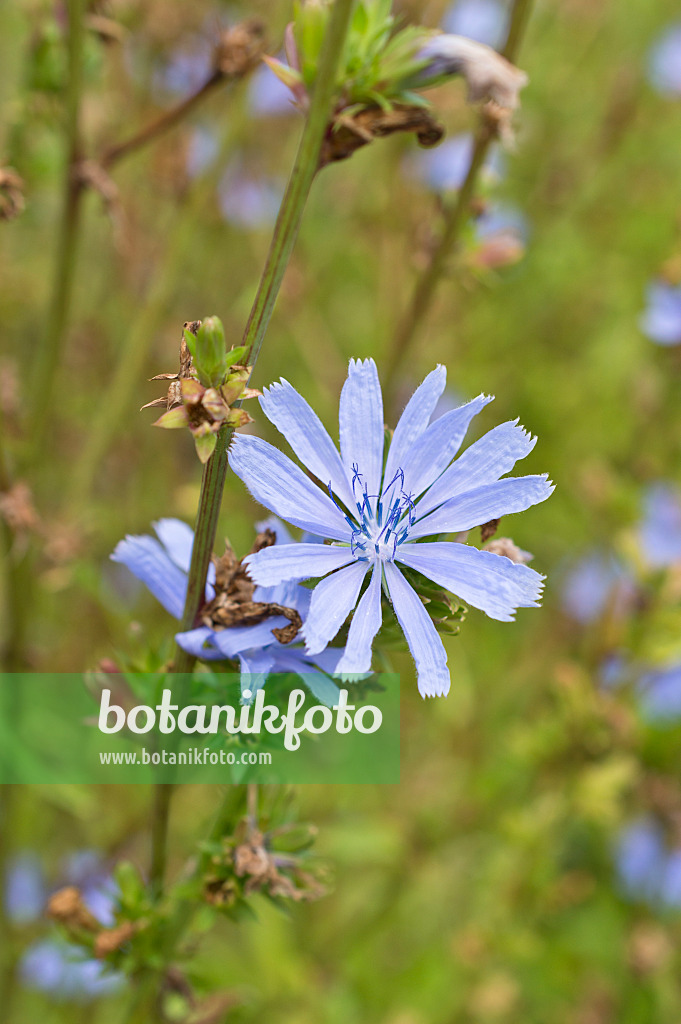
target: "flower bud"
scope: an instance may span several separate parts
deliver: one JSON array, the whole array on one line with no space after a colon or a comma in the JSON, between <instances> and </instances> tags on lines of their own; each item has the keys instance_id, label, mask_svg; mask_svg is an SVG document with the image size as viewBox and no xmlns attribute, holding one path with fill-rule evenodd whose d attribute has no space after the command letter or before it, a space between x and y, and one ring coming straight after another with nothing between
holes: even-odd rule
<instances>
[{"instance_id":1,"label":"flower bud","mask_svg":"<svg viewBox=\"0 0 681 1024\"><path fill-rule=\"evenodd\" d=\"M200 381L206 387L219 387L225 380L228 365L226 355L226 348L224 330L221 320L216 316L212 316L203 321L196 334L192 339L194 346L194 365Z\"/></svg>"}]
</instances>

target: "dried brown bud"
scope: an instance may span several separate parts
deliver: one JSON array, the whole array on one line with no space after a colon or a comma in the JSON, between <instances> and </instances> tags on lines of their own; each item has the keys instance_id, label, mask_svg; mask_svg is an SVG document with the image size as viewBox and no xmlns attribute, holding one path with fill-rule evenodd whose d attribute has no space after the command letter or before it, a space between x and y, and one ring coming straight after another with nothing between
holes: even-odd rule
<instances>
[{"instance_id":1,"label":"dried brown bud","mask_svg":"<svg viewBox=\"0 0 681 1024\"><path fill-rule=\"evenodd\" d=\"M68 886L57 891L50 898L47 905L47 914L71 930L97 932L101 930L101 925L88 909L83 900L79 889L74 886Z\"/></svg>"},{"instance_id":2,"label":"dried brown bud","mask_svg":"<svg viewBox=\"0 0 681 1024\"><path fill-rule=\"evenodd\" d=\"M39 518L34 506L30 487L23 481L18 481L8 491L0 492L0 516L7 524L12 533L26 533L36 531L40 524Z\"/></svg>"},{"instance_id":3,"label":"dried brown bud","mask_svg":"<svg viewBox=\"0 0 681 1024\"><path fill-rule=\"evenodd\" d=\"M21 177L10 167L0 167L0 220L10 221L22 213L25 207L24 190L24 183Z\"/></svg>"},{"instance_id":4,"label":"dried brown bud","mask_svg":"<svg viewBox=\"0 0 681 1024\"><path fill-rule=\"evenodd\" d=\"M266 35L264 23L259 18L251 18L222 33L213 55L214 70L227 78L234 79L243 77L258 65L266 48Z\"/></svg>"},{"instance_id":5,"label":"dried brown bud","mask_svg":"<svg viewBox=\"0 0 681 1024\"><path fill-rule=\"evenodd\" d=\"M517 546L510 538L503 537L493 540L485 545L484 549L498 555L508 557L512 562L520 564L526 564L534 558L531 553L524 551Z\"/></svg>"},{"instance_id":6,"label":"dried brown bud","mask_svg":"<svg viewBox=\"0 0 681 1024\"><path fill-rule=\"evenodd\" d=\"M324 141L320 161L321 166L349 158L358 149L370 143L376 138L386 137L397 132L411 132L416 134L419 144L425 147L433 146L440 142L444 134L444 129L433 117L429 111L423 108L396 105L390 110L385 110L378 107L365 108L352 115L340 113L336 118Z\"/></svg>"},{"instance_id":7,"label":"dried brown bud","mask_svg":"<svg viewBox=\"0 0 681 1024\"><path fill-rule=\"evenodd\" d=\"M121 948L127 942L132 938L136 930L135 924L129 921L127 921L113 928L104 929L97 935L94 945L94 954L98 959L102 959Z\"/></svg>"}]
</instances>

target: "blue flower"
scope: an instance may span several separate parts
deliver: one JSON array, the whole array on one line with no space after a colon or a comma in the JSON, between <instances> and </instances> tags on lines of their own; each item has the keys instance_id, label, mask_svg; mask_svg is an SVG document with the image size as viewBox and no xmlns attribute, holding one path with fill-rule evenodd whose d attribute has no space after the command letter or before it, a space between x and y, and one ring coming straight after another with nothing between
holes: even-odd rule
<instances>
[{"instance_id":1,"label":"blue flower","mask_svg":"<svg viewBox=\"0 0 681 1024\"><path fill-rule=\"evenodd\" d=\"M469 133L461 133L446 140L435 148L417 151L411 154L407 162L407 171L434 191L458 190L462 186L470 166L473 149L473 136ZM484 166L487 176L498 180L504 175L504 162L498 147L493 147Z\"/></svg>"},{"instance_id":2,"label":"blue flower","mask_svg":"<svg viewBox=\"0 0 681 1024\"><path fill-rule=\"evenodd\" d=\"M644 499L644 514L638 530L639 543L647 563L653 568L663 568L681 560L681 494L676 486L661 481L649 486Z\"/></svg>"},{"instance_id":3,"label":"blue flower","mask_svg":"<svg viewBox=\"0 0 681 1024\"><path fill-rule=\"evenodd\" d=\"M245 170L238 161L234 161L225 171L218 186L218 197L220 209L225 220L237 227L245 229L256 229L268 227L276 220L283 193L283 187L279 181L259 176Z\"/></svg>"},{"instance_id":4,"label":"blue flower","mask_svg":"<svg viewBox=\"0 0 681 1024\"><path fill-rule=\"evenodd\" d=\"M562 597L563 608L570 617L583 624L595 621L608 607L617 617L625 613L633 598L634 586L623 566L611 555L596 551L586 554L572 566L564 582Z\"/></svg>"},{"instance_id":5,"label":"blue flower","mask_svg":"<svg viewBox=\"0 0 681 1024\"><path fill-rule=\"evenodd\" d=\"M621 886L627 897L646 903L654 907L664 906L672 908L681 908L681 850L668 848L662 826L652 818L642 818L626 827L618 838L615 854L616 864Z\"/></svg>"},{"instance_id":6,"label":"blue flower","mask_svg":"<svg viewBox=\"0 0 681 1024\"><path fill-rule=\"evenodd\" d=\"M464 36L497 49L501 46L506 36L508 21L508 12L506 6L498 0L458 0L448 8L442 21L442 27L445 32Z\"/></svg>"},{"instance_id":7,"label":"blue flower","mask_svg":"<svg viewBox=\"0 0 681 1024\"><path fill-rule=\"evenodd\" d=\"M681 665L679 663L649 672L642 676L637 685L644 717L650 722L660 724L665 722L674 723L681 720Z\"/></svg>"},{"instance_id":8,"label":"blue flower","mask_svg":"<svg viewBox=\"0 0 681 1024\"><path fill-rule=\"evenodd\" d=\"M39 858L34 852L24 851L11 858L7 864L4 891L5 912L10 921L19 925L28 924L38 919L43 913L47 900L47 891Z\"/></svg>"},{"instance_id":9,"label":"blue flower","mask_svg":"<svg viewBox=\"0 0 681 1024\"><path fill-rule=\"evenodd\" d=\"M25 986L45 993L57 999L84 1002L112 994L120 990L124 983L124 976L119 972L112 972L101 962L92 958L87 958L79 948L60 940L43 939L30 946L20 961L19 972L22 982Z\"/></svg>"},{"instance_id":10,"label":"blue flower","mask_svg":"<svg viewBox=\"0 0 681 1024\"><path fill-rule=\"evenodd\" d=\"M649 339L662 346L673 346L681 343L681 286L674 286L663 281L655 281L648 286L647 293L647 305L640 321L641 330Z\"/></svg>"},{"instance_id":11,"label":"blue flower","mask_svg":"<svg viewBox=\"0 0 681 1024\"><path fill-rule=\"evenodd\" d=\"M263 64L251 75L248 93L250 110L256 116L279 116L297 113L296 112L291 91L267 65Z\"/></svg>"},{"instance_id":12,"label":"blue flower","mask_svg":"<svg viewBox=\"0 0 681 1024\"><path fill-rule=\"evenodd\" d=\"M513 421L493 428L453 462L471 420L492 399L483 395L429 423L447 379L442 365L433 370L412 396L395 429L384 467L384 428L382 396L375 363L371 360L352 362L340 398L340 453L309 404L284 380L266 389L260 401L264 413L284 435L295 453L322 487L273 446L254 436L237 435L231 444L230 465L258 501L297 527L336 543L276 546L246 557L249 574L261 587L325 576L315 588L302 632L311 656L323 651L355 608L344 654L337 666L337 674L350 676L370 670L372 642L381 624L381 591L384 584L416 663L420 693L430 696L447 694L450 682L445 649L421 599L399 567L413 569L494 618L509 622L518 607L536 607L544 579L537 572L508 558L459 543L436 540L423 544L426 538L465 531L546 500L554 488L544 475L500 479L534 448L535 440ZM371 579L363 595L359 595L368 573Z\"/></svg>"},{"instance_id":13,"label":"blue flower","mask_svg":"<svg viewBox=\"0 0 681 1024\"><path fill-rule=\"evenodd\" d=\"M667 28L654 44L650 52L648 70L649 78L653 87L663 94L669 96L681 96L681 22L677 22Z\"/></svg>"},{"instance_id":14,"label":"blue flower","mask_svg":"<svg viewBox=\"0 0 681 1024\"><path fill-rule=\"evenodd\" d=\"M205 661L236 659L240 661L242 693L250 690L249 702L271 673L296 673L319 700L331 707L337 702L339 689L327 676L334 673L343 653L342 648L331 648L310 656L300 644L282 644L271 632L288 624L284 616L274 616L256 625L219 629L203 626L176 635L177 643L192 655ZM182 619L194 534L190 527L177 519L163 519L153 525L159 540L147 535L129 536L119 543L111 557L128 568L175 618ZM255 587L253 601L275 603L297 610L304 620L310 606L311 594L306 588L290 583L269 587ZM277 547L292 546L292 541L284 526L274 518L258 525L258 529L271 529L276 533ZM215 569L210 566L205 596L207 602L214 598Z\"/></svg>"}]
</instances>

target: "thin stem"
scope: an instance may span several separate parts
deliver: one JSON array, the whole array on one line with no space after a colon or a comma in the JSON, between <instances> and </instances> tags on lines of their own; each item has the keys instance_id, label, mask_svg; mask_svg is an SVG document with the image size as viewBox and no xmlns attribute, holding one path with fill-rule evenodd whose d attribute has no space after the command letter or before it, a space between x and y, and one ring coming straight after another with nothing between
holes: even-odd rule
<instances>
[{"instance_id":1,"label":"thin stem","mask_svg":"<svg viewBox=\"0 0 681 1024\"><path fill-rule=\"evenodd\" d=\"M268 255L254 302L244 333L243 341L250 349L249 364L255 366L298 232L306 202L318 168L322 144L329 122L338 65L342 51L354 0L335 0L324 42L308 115L297 156L281 206ZM187 594L181 630L193 629L204 598L206 577L213 549L227 468L227 453L232 434L231 428L224 428L219 432L216 450L204 468ZM190 672L196 659L177 647L173 666L176 672Z\"/></svg>"},{"instance_id":2,"label":"thin stem","mask_svg":"<svg viewBox=\"0 0 681 1024\"><path fill-rule=\"evenodd\" d=\"M168 131L181 121L215 89L215 87L227 79L222 72L216 69L197 91L175 106L166 111L156 119L129 138L106 149L98 161L103 169L108 170L125 157L146 145Z\"/></svg>"},{"instance_id":3,"label":"thin stem","mask_svg":"<svg viewBox=\"0 0 681 1024\"><path fill-rule=\"evenodd\" d=\"M156 783L154 787L154 799L152 813L152 827L151 842L152 852L150 870L150 887L153 898L158 898L162 893L165 879L167 863L167 839L173 791L173 785Z\"/></svg>"},{"instance_id":4,"label":"thin stem","mask_svg":"<svg viewBox=\"0 0 681 1024\"><path fill-rule=\"evenodd\" d=\"M447 213L440 238L423 273L417 282L407 309L397 328L391 348L384 388L393 399L400 370L430 307L440 281L444 275L450 255L470 214L471 201L475 192L479 176L495 134L490 124L482 117L476 134L470 165L455 202ZM511 15L507 39L502 55L511 61L515 60L530 14L532 0L515 0Z\"/></svg>"},{"instance_id":5,"label":"thin stem","mask_svg":"<svg viewBox=\"0 0 681 1024\"><path fill-rule=\"evenodd\" d=\"M68 76L65 113L66 151L63 185L63 200L55 263L52 297L47 325L37 354L34 387L36 406L33 418L33 434L30 459L40 455L51 417L56 374L58 370L70 319L83 187L77 171L81 157L80 116L83 76L84 14L86 0L68 0Z\"/></svg>"}]
</instances>

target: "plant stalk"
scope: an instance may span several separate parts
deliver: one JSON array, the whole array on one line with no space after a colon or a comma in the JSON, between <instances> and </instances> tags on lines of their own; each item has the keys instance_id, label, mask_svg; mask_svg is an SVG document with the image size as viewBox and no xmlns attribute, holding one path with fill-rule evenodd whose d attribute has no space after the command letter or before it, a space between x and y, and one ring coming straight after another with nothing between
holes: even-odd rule
<instances>
[{"instance_id":1,"label":"plant stalk","mask_svg":"<svg viewBox=\"0 0 681 1024\"><path fill-rule=\"evenodd\" d=\"M400 370L414 342L418 329L424 321L432 303L438 286L446 271L448 260L470 215L470 207L477 185L479 175L496 134L490 125L483 117L476 132L470 166L454 203L446 215L442 232L428 264L415 286L409 305L397 328L391 348L384 388L394 401ZM529 18L532 0L515 0L510 19L506 43L501 54L511 62L515 61Z\"/></svg>"}]
</instances>

